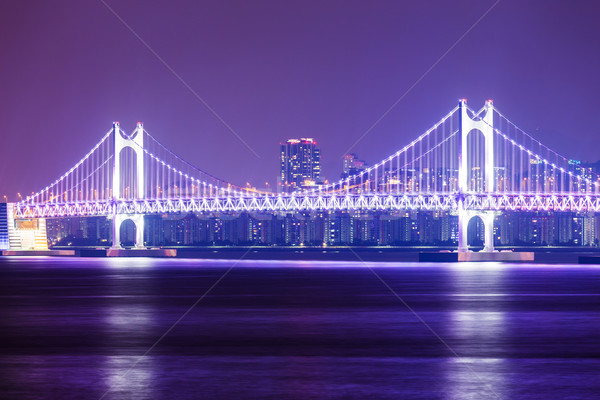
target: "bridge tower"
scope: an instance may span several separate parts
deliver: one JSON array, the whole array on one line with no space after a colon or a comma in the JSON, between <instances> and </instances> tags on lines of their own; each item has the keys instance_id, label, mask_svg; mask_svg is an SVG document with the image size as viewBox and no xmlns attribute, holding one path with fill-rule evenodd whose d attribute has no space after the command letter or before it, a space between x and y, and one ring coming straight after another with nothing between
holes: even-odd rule
<instances>
[{"instance_id":1,"label":"bridge tower","mask_svg":"<svg viewBox=\"0 0 600 400\"><path fill-rule=\"evenodd\" d=\"M464 195L469 192L468 179L468 172L470 157L467 144L467 139L470 132L477 130L483 134L484 140L484 188L485 192L491 192L495 190L494 162L493 101L488 99L485 104L485 114L482 119L475 120L468 115L467 111L466 100L462 98L459 102L459 120L461 143L459 147L459 160L458 183L459 192L458 201L458 237L459 243L458 248L459 252L468 252L467 233L469 221L474 217L480 217L484 225L484 252L494 252L493 224L495 216L495 211L466 211L464 205Z\"/></svg>"},{"instance_id":2,"label":"bridge tower","mask_svg":"<svg viewBox=\"0 0 600 400\"><path fill-rule=\"evenodd\" d=\"M124 221L129 219L135 224L136 230L136 241L135 248L141 248L144 244L144 218L143 214L117 214L117 208L118 202L122 200L121 185L121 151L128 147L136 154L136 180L137 190L135 193L137 199L144 199L145 195L144 179L143 130L143 124L138 121L135 132L130 136L127 136L122 133L118 122L114 122L113 127L114 146L112 190L113 204L113 248L120 248L120 231L121 225Z\"/></svg>"}]
</instances>

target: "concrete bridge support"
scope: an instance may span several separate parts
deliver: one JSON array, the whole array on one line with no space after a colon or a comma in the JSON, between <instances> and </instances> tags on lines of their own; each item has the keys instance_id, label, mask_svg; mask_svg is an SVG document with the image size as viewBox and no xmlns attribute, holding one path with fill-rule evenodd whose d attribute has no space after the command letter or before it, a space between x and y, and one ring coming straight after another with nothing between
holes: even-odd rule
<instances>
[{"instance_id":1,"label":"concrete bridge support","mask_svg":"<svg viewBox=\"0 0 600 400\"><path fill-rule=\"evenodd\" d=\"M113 248L121 248L120 233L121 224L126 220L131 220L135 224L136 230L136 240L135 247L140 248L144 247L144 216L140 214L122 215L117 213L117 203L123 196L121 184L121 151L128 146L136 155L136 185L137 189L134 193L132 187L130 192L135 194L135 198L140 199L145 199L145 192L143 139L144 135L143 126L141 122L137 123L136 131L129 137L124 136L121 132L119 122L113 123L114 149L113 179L112 184L113 206Z\"/></svg>"},{"instance_id":2,"label":"concrete bridge support","mask_svg":"<svg viewBox=\"0 0 600 400\"><path fill-rule=\"evenodd\" d=\"M132 214L128 215L124 214L117 214L113 216L113 241L112 248L121 248L121 243L120 230L121 226L126 220L130 220L134 223L136 230L135 248L144 248L144 215L140 214Z\"/></svg>"},{"instance_id":3,"label":"concrete bridge support","mask_svg":"<svg viewBox=\"0 0 600 400\"><path fill-rule=\"evenodd\" d=\"M470 190L468 182L469 172L469 159L470 155L468 149L468 136L471 131L476 130L480 131L483 135L485 143L484 146L484 171L485 169L484 184L485 192L492 192L495 190L494 161L494 155L493 104L491 100L486 101L485 106L485 115L480 119L473 120L467 113L466 101L464 99L459 101L459 119L461 143L459 147L459 191L464 194Z\"/></svg>"},{"instance_id":4,"label":"concrete bridge support","mask_svg":"<svg viewBox=\"0 0 600 400\"><path fill-rule=\"evenodd\" d=\"M484 142L484 187L485 192L493 192L495 188L494 163L494 152L493 105L491 99L485 102L485 113L481 119L472 119L467 112L466 102L463 98L459 103L459 120L461 143L459 147L459 175L458 179L459 189L458 198L459 234L459 241L458 252L468 252L467 233L469 221L474 217L479 217L483 221L485 233L484 240L484 252L494 252L493 224L496 212L492 211L486 211L464 210L464 195L474 190L469 187L468 176L469 178L470 153L468 149L468 136L471 131L478 130L483 134Z\"/></svg>"},{"instance_id":5,"label":"concrete bridge support","mask_svg":"<svg viewBox=\"0 0 600 400\"><path fill-rule=\"evenodd\" d=\"M494 220L497 213L494 211L468 211L459 209L458 234L459 247L458 252L464 252L468 251L468 225L472 218L479 217L482 221L484 225L484 245L483 252L494 252Z\"/></svg>"}]
</instances>

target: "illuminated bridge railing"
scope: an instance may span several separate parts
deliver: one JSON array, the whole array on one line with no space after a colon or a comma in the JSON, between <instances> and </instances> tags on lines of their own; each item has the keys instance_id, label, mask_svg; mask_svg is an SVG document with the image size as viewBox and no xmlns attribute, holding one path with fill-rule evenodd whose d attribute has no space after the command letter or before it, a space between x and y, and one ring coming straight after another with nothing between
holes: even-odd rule
<instances>
[{"instance_id":1,"label":"illuminated bridge railing","mask_svg":"<svg viewBox=\"0 0 600 400\"><path fill-rule=\"evenodd\" d=\"M501 193L499 194L474 194L465 196L465 210L498 211L519 211L523 212L534 211L559 212L600 212L600 194L511 194Z\"/></svg>"},{"instance_id":2,"label":"illuminated bridge railing","mask_svg":"<svg viewBox=\"0 0 600 400\"><path fill-rule=\"evenodd\" d=\"M15 205L15 211L17 218L44 218L78 216L109 216L115 214L210 213L215 212L283 212L326 211L444 211L453 212L457 211L459 198L464 199L464 210L497 211L550 211L573 212L600 212L600 195L574 194L557 195L529 194L463 194L433 194L398 195L388 194L303 196L283 195L279 196L217 197L210 198L184 199L126 200L116 202L109 201L60 203L34 206L28 205Z\"/></svg>"},{"instance_id":3,"label":"illuminated bridge railing","mask_svg":"<svg viewBox=\"0 0 600 400\"><path fill-rule=\"evenodd\" d=\"M117 214L140 214L228 212L285 212L308 211L375 210L444 210L448 211L455 210L457 205L455 196L433 194L397 195L389 195L374 194L370 195L336 195L314 196L277 195L269 196L227 197L207 197L192 199L125 200L117 202L104 201L91 203L81 202L50 204L40 206L16 205L16 215L21 218L41 218L75 216L99 216Z\"/></svg>"}]
</instances>

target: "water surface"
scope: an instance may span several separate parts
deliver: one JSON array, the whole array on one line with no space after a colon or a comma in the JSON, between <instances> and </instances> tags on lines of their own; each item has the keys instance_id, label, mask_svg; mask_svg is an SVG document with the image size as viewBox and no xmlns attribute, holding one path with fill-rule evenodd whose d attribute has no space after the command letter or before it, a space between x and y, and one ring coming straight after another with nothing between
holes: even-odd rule
<instances>
[{"instance_id":1,"label":"water surface","mask_svg":"<svg viewBox=\"0 0 600 400\"><path fill-rule=\"evenodd\" d=\"M494 399L555 399L600 398L600 268L591 266L553 265L367 263L398 294L398 298L361 262L242 261L175 327L155 347L151 347L236 261L162 259L31 258L0 258L0 392L3 398L45 399L134 398L153 399L224 398L308 399L335 398Z\"/></svg>"}]
</instances>

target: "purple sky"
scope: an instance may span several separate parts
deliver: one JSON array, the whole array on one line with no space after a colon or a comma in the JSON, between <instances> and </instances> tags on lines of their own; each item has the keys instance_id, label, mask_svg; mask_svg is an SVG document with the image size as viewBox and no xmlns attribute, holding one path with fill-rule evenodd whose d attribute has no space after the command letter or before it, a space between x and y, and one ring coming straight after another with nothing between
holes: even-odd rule
<instances>
[{"instance_id":1,"label":"purple sky","mask_svg":"<svg viewBox=\"0 0 600 400\"><path fill-rule=\"evenodd\" d=\"M4 2L0 10L0 194L15 200L16 193L36 192L61 175L86 153L117 120L129 132L140 119L148 131L182 157L214 175L239 185L249 181L258 186L277 182L279 141L298 136L314 137L321 148L324 177L332 179L340 176L343 152L356 140L489 8L495 0L422 2L276 1L197 2L105 1L260 155L258 159L129 31L100 1L73 1L48 2L26 1ZM537 1L501 1L412 91L353 151L371 164L400 148L432 125L464 97L477 109L490 97L501 112L544 143L567 156L590 161L600 159L600 129L597 119L600 108L600 6L593 2Z\"/></svg>"}]
</instances>

